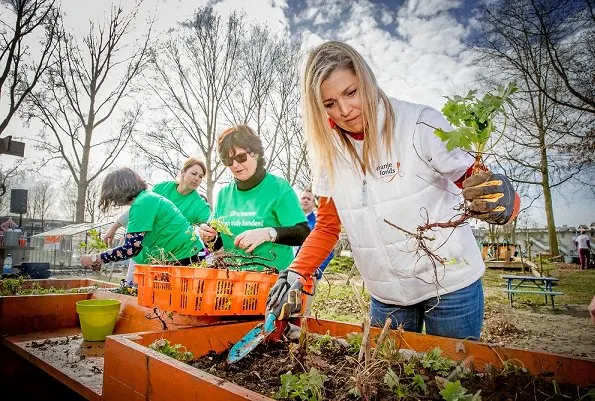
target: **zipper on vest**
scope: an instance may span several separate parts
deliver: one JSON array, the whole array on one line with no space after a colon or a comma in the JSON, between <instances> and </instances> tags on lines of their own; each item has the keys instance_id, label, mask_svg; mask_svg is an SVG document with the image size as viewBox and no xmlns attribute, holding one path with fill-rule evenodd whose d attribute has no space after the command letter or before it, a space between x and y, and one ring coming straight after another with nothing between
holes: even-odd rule
<instances>
[{"instance_id":1,"label":"zipper on vest","mask_svg":"<svg viewBox=\"0 0 595 401\"><path fill-rule=\"evenodd\" d=\"M362 198L361 202L362 206L367 206L367 181L365 175L362 184L362 191L361 196L362 194Z\"/></svg>"}]
</instances>

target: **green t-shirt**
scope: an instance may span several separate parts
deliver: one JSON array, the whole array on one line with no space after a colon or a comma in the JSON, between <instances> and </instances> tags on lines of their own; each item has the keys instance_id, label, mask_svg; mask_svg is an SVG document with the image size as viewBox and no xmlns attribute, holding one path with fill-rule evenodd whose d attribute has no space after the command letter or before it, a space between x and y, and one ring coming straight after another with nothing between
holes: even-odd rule
<instances>
[{"instance_id":1,"label":"green t-shirt","mask_svg":"<svg viewBox=\"0 0 595 401\"><path fill-rule=\"evenodd\" d=\"M189 193L184 195L180 194L177 190L178 184L174 181L166 181L155 185L150 189L154 192L172 201L191 224L195 224L206 223L209 219L211 212L209 204L195 191Z\"/></svg>"},{"instance_id":2,"label":"green t-shirt","mask_svg":"<svg viewBox=\"0 0 595 401\"><path fill-rule=\"evenodd\" d=\"M282 178L266 173L264 179L255 187L246 191L239 191L234 181L219 191L213 217L225 222L235 236L247 230L265 227L273 227L292 226L306 221L297 196L287 181ZM276 258L272 261L259 261L265 264L277 267L279 271L286 269L294 259L293 247L269 242L265 242L256 248L252 254L269 259L273 257L271 251L275 252ZM244 251L234 246L234 238L227 235L222 235L223 247L226 251L247 255ZM264 266L248 266L246 268L264 270Z\"/></svg>"},{"instance_id":3,"label":"green t-shirt","mask_svg":"<svg viewBox=\"0 0 595 401\"><path fill-rule=\"evenodd\" d=\"M148 190L143 190L134 200L129 210L128 232L144 232L143 249L134 259L136 263L148 263L155 259L160 260L165 259L171 261L175 261L195 255L204 247L199 237L194 235L189 223L176 206L169 200L160 195Z\"/></svg>"}]
</instances>

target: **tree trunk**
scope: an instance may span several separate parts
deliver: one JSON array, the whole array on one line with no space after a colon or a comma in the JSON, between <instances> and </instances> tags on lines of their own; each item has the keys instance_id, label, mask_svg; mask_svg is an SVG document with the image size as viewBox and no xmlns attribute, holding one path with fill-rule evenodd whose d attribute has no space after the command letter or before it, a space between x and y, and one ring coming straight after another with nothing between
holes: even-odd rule
<instances>
[{"instance_id":1,"label":"tree trunk","mask_svg":"<svg viewBox=\"0 0 595 401\"><path fill-rule=\"evenodd\" d=\"M206 192L207 200L210 205L214 205L213 192L215 182L214 182L210 176L207 179L207 194Z\"/></svg>"},{"instance_id":2,"label":"tree trunk","mask_svg":"<svg viewBox=\"0 0 595 401\"><path fill-rule=\"evenodd\" d=\"M83 223L85 220L85 212L86 200L88 185L88 173L89 157L91 145L91 141L93 132L94 115L91 108L89 120L89 124L85 128L85 142L80 167L80 173L77 188L78 191L77 196L76 210L75 223Z\"/></svg>"},{"instance_id":3,"label":"tree trunk","mask_svg":"<svg viewBox=\"0 0 595 401\"><path fill-rule=\"evenodd\" d=\"M553 256L558 256L559 254L558 242L556 232L555 222L549 178L549 172L547 156L547 151L545 145L543 144L540 151L541 161L542 186L544 198L544 207L545 207L548 235L550 254Z\"/></svg>"},{"instance_id":4,"label":"tree trunk","mask_svg":"<svg viewBox=\"0 0 595 401\"><path fill-rule=\"evenodd\" d=\"M85 173L81 172L80 179L77 188L77 197L76 206L75 223L83 223L85 219L85 207L87 188L87 184L86 179L87 173L85 168Z\"/></svg>"}]
</instances>

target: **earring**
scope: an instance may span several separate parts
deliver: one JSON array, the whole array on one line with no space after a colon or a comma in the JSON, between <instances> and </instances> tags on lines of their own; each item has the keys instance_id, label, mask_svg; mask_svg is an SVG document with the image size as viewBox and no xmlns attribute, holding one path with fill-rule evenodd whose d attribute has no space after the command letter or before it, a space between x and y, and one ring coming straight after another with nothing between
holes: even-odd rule
<instances>
[{"instance_id":1,"label":"earring","mask_svg":"<svg viewBox=\"0 0 595 401\"><path fill-rule=\"evenodd\" d=\"M329 124L331 129L335 129L335 128L337 125L332 118L329 117L328 120Z\"/></svg>"}]
</instances>

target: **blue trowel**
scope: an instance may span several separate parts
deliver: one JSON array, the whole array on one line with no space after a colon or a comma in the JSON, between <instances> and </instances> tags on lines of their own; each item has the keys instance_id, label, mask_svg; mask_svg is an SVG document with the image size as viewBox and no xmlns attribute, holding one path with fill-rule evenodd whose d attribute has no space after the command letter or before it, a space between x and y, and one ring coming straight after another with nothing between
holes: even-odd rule
<instances>
[{"instance_id":1,"label":"blue trowel","mask_svg":"<svg viewBox=\"0 0 595 401\"><path fill-rule=\"evenodd\" d=\"M278 318L275 314L266 311L266 318L264 323L260 323L256 326L234 345L230 350L227 359L228 364L237 362L247 355L275 331L283 332L287 324L287 319L291 313L292 305L299 305L301 293L301 290L292 290L289 293L287 302L281 307L281 311ZM276 324L278 320L281 324Z\"/></svg>"}]
</instances>

